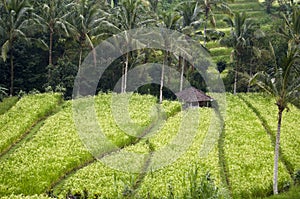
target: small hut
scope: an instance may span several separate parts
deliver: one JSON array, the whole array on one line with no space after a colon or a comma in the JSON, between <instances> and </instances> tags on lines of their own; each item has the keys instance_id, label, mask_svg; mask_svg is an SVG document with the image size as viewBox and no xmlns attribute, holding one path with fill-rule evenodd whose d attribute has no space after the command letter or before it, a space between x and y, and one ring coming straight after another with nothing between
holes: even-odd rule
<instances>
[{"instance_id":1,"label":"small hut","mask_svg":"<svg viewBox=\"0 0 300 199\"><path fill-rule=\"evenodd\" d=\"M179 100L180 101L184 104L183 107L184 109L188 108L203 107L211 107L211 104L214 99L207 95L203 92L193 87L191 87L175 94Z\"/></svg>"}]
</instances>

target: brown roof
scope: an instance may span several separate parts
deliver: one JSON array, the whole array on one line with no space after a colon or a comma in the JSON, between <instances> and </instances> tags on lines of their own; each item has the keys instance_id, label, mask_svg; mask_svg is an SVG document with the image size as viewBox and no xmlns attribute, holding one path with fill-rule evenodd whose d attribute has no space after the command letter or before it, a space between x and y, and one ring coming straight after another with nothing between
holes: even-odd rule
<instances>
[{"instance_id":1,"label":"brown roof","mask_svg":"<svg viewBox=\"0 0 300 199\"><path fill-rule=\"evenodd\" d=\"M193 87L191 87L175 94L177 97L179 99L186 102L193 102L208 101L212 101L213 99L200 90L197 89Z\"/></svg>"}]
</instances>

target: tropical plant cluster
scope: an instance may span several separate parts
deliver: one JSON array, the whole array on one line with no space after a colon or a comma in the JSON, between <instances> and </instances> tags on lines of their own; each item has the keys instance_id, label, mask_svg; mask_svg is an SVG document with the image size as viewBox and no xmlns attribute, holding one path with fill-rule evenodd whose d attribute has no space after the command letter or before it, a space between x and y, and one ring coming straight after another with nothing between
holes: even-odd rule
<instances>
[{"instance_id":1,"label":"tropical plant cluster","mask_svg":"<svg viewBox=\"0 0 300 199\"><path fill-rule=\"evenodd\" d=\"M0 4L0 36L1 55L0 68L0 93L14 95L21 91L28 92L33 89L44 91L51 90L56 91L63 90L67 98L71 97L75 77L85 57L90 52L95 55L95 47L109 37L127 30L146 27L161 27L181 32L202 44L213 57L215 62L225 68L219 71L224 71L223 77L227 91L240 92L252 90L247 83L247 78L253 76L257 71L266 70L273 67L272 58L269 51L269 42L273 43L275 51L280 55L286 54L288 48L287 43L293 38L295 46L299 44L299 29L297 25L299 20L299 5L293 1L279 1L280 7L275 6L273 1L266 1L267 11L272 6L272 15L265 14L259 2L246 2L234 3L224 0L191 0L183 1L173 0L169 1L145 0L101 0L59 1L3 0ZM207 89L204 80L194 67L180 56L158 50L143 49L124 54L113 63L101 78L97 91L112 91L118 80L122 79L122 92L126 92L127 78L127 72L136 66L148 62L163 62L182 73L190 82L194 86L204 90ZM164 87L160 88L155 85L146 85L142 92L149 92L160 96L159 89L163 89L163 96L170 98L174 97ZM225 50L220 48L220 44L226 47ZM240 10L251 11L249 14ZM150 75L156 71L148 71Z\"/></svg>"}]
</instances>

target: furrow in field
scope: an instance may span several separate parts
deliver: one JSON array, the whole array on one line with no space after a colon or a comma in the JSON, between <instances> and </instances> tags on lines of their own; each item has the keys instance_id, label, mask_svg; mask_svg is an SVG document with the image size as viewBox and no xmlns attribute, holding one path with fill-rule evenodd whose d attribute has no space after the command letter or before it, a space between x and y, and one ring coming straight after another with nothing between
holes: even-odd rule
<instances>
[{"instance_id":1,"label":"furrow in field","mask_svg":"<svg viewBox=\"0 0 300 199\"><path fill-rule=\"evenodd\" d=\"M37 95L30 95L26 96L21 99L9 110L4 114L0 116L0 157L6 153L12 146L24 138L29 133L31 128L42 118L47 116L47 114L51 114L51 111L56 108L56 107L61 100L61 96L58 94L39 94Z\"/></svg>"}]
</instances>

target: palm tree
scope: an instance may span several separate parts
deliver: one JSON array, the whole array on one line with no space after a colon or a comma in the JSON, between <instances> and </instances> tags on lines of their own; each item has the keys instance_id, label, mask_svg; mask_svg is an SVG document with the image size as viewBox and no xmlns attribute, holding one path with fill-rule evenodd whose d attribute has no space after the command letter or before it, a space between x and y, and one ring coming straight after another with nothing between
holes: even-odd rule
<instances>
[{"instance_id":1,"label":"palm tree","mask_svg":"<svg viewBox=\"0 0 300 199\"><path fill-rule=\"evenodd\" d=\"M232 12L225 0L197 0L199 6L204 12L204 32L203 30L204 38L204 44L202 45L206 46L207 38L207 29L208 21L210 21L214 28L216 25L216 21L214 17L213 9L216 9L222 11L222 12L231 16L232 16Z\"/></svg>"},{"instance_id":2,"label":"palm tree","mask_svg":"<svg viewBox=\"0 0 300 199\"><path fill-rule=\"evenodd\" d=\"M181 14L182 18L182 29L189 28L193 26L197 26L196 27L201 23L201 15L203 12L196 1L190 0L188 1L184 1L178 4L176 8L177 11Z\"/></svg>"},{"instance_id":3,"label":"palm tree","mask_svg":"<svg viewBox=\"0 0 300 199\"><path fill-rule=\"evenodd\" d=\"M46 31L45 32L49 34L49 41L47 46L49 53L49 60L48 64L53 66L53 58L52 54L53 50L53 40L54 34L60 33L61 31L68 36L68 31L67 29L68 23L66 20L67 16L72 12L68 11L73 4L71 3L67 3L67 1L53 0L48 0L48 2L38 7L41 8L42 6L42 10L39 14L35 14L38 24L42 26L42 29Z\"/></svg>"},{"instance_id":4,"label":"palm tree","mask_svg":"<svg viewBox=\"0 0 300 199\"><path fill-rule=\"evenodd\" d=\"M296 6L293 7L293 12L289 15L291 16L282 15L284 19L285 23L285 25L282 29L281 27L280 30L281 35L282 35L289 40L289 44L295 46L293 47L299 48L300 44L300 8L299 8Z\"/></svg>"},{"instance_id":5,"label":"palm tree","mask_svg":"<svg viewBox=\"0 0 300 199\"><path fill-rule=\"evenodd\" d=\"M183 33L190 37L194 35L197 30L197 29L201 23L201 16L203 12L202 11L199 7L197 2L189 0L190 1L184 1L178 4L176 10L181 14L182 18L182 26L180 30ZM182 91L183 85L184 70L187 68L188 63L183 58L180 54L179 57L178 66L181 71L180 86L180 91Z\"/></svg>"},{"instance_id":6,"label":"palm tree","mask_svg":"<svg viewBox=\"0 0 300 199\"><path fill-rule=\"evenodd\" d=\"M79 0L74 7L74 11L68 16L70 25L68 30L70 34L75 40L79 45L79 55L78 66L80 70L82 61L83 53L86 48L92 50L94 58L94 63L96 63L96 54L94 44L97 43L108 34L104 33L103 24L106 23L105 17L102 14L104 13L99 6L99 4L94 4L94 1L83 0Z\"/></svg>"},{"instance_id":7,"label":"palm tree","mask_svg":"<svg viewBox=\"0 0 300 199\"><path fill-rule=\"evenodd\" d=\"M6 61L9 53L10 65L10 96L14 95L14 62L13 57L14 53L14 49L13 49L16 39L21 38L27 38L25 30L28 30L29 21L28 14L32 9L29 4L26 0L11 0L7 1L4 1L4 10L3 8L4 13L2 13L0 20L0 33L3 32L4 43L0 45L2 49L1 51L2 59Z\"/></svg>"},{"instance_id":8,"label":"palm tree","mask_svg":"<svg viewBox=\"0 0 300 199\"><path fill-rule=\"evenodd\" d=\"M127 46L132 42L132 40L129 35L126 31L141 27L150 23L154 22L154 21L151 17L151 16L145 14L147 8L145 6L141 0L123 0L119 1L118 6L114 8L113 13L114 11L114 17L113 22L116 28L116 32L121 32L125 31ZM127 87L127 74L129 67L130 58L130 54L128 51L125 56L125 65L123 66L122 73L122 81L121 92L125 94Z\"/></svg>"},{"instance_id":9,"label":"palm tree","mask_svg":"<svg viewBox=\"0 0 300 199\"><path fill-rule=\"evenodd\" d=\"M181 17L178 13L174 12L163 12L162 14L160 27L166 29L177 30L179 26L179 21ZM164 31L162 32L164 41L165 41L164 45L166 49L166 51L164 51L164 57L161 75L160 92L159 102L162 103L163 97L162 93L163 95L164 77L164 68L165 64L166 64L170 66L171 55L169 50L168 52L169 45L170 42L167 34Z\"/></svg>"},{"instance_id":10,"label":"palm tree","mask_svg":"<svg viewBox=\"0 0 300 199\"><path fill-rule=\"evenodd\" d=\"M290 103L300 107L299 101L300 91L300 87L299 64L300 58L299 49L289 48L286 55L282 59L278 60L275 55L273 47L271 45L271 51L273 56L274 62L274 66L269 73L264 71L256 73L250 81L250 85L257 85L266 92L275 98L278 109L278 121L277 128L275 149L274 156L274 165L273 188L273 193L278 195L278 164L280 143L280 139L282 116L283 112L286 108L288 111L288 104Z\"/></svg>"},{"instance_id":11,"label":"palm tree","mask_svg":"<svg viewBox=\"0 0 300 199\"><path fill-rule=\"evenodd\" d=\"M236 94L238 77L238 72L242 64L243 58L243 53L250 45L250 43L253 31L257 29L257 25L250 19L247 19L245 12L241 12L243 13L234 13L234 17L233 19L229 17L224 18L224 20L231 28L231 33L230 37L226 42L226 38L221 40L221 44L233 48L233 50L231 54L235 63L235 67L234 84L233 93Z\"/></svg>"}]
</instances>

